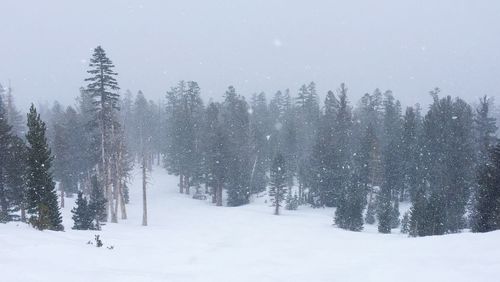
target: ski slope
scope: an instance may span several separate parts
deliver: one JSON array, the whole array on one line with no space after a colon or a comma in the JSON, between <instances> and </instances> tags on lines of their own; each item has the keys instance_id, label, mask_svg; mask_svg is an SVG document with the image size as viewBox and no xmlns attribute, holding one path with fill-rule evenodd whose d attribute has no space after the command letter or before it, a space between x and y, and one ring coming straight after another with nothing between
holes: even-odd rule
<instances>
[{"instance_id":1,"label":"ski slope","mask_svg":"<svg viewBox=\"0 0 500 282\"><path fill-rule=\"evenodd\" d=\"M137 172L130 194L131 202L128 206L128 219L116 224L109 224L100 231L76 231L71 229L72 224L70 209L74 199L67 199L67 207L63 210L66 232L38 231L24 224L16 223L0 224L0 282L24 281L202 281L233 282L240 281L319 281L500 281L500 232L481 234L466 233L436 237L410 238L400 234L381 235L376 233L376 228L371 226L359 233L345 231L332 226L333 209L315 209L303 208L297 211L284 211L281 216L274 216L271 209L261 197L248 206L232 208L212 206L209 202L194 200L177 192L177 177L169 176L162 168L156 168L152 174L148 193L149 217L149 227L141 226L142 212L140 178ZM100 234L104 244L104 249L86 243L93 240L95 234ZM105 248L112 245L112 250Z\"/></svg>"}]
</instances>

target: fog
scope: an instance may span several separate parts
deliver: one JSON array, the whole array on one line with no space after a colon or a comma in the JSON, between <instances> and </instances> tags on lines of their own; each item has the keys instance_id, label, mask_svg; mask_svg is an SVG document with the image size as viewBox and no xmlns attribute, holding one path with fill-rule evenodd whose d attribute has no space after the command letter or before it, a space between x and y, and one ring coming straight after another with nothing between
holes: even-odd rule
<instances>
[{"instance_id":1,"label":"fog","mask_svg":"<svg viewBox=\"0 0 500 282\"><path fill-rule=\"evenodd\" d=\"M351 101L356 101L361 95L378 87L383 90L390 89L405 104L430 102L428 91L437 86L442 88L444 94L458 95L472 101L485 94L499 97L500 57L500 1L348 1L248 1L97 1L5 1L1 2L0 31L0 83L6 85L10 79L17 104L23 108L32 101L38 102L58 100L64 103L72 103L84 81L89 58L94 47L101 44L116 66L122 91L129 89L134 92L140 89L150 98L159 99L179 80L196 80L200 85L203 97L220 99L228 85L234 85L239 93L244 95L264 91L270 96L277 90L288 88L294 93L304 83L315 81L321 94L343 82L349 86Z\"/></svg>"}]
</instances>

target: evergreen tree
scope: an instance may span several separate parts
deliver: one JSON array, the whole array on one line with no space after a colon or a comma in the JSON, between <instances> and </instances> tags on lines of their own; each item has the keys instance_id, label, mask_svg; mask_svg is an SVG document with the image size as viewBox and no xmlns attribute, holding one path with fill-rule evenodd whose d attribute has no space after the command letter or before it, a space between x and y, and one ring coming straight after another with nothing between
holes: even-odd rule
<instances>
[{"instance_id":1,"label":"evergreen tree","mask_svg":"<svg viewBox=\"0 0 500 282\"><path fill-rule=\"evenodd\" d=\"M431 92L434 101L423 122L422 151L423 160L425 164L421 187L418 189L416 198L413 202L410 221L410 234L414 236L438 235L460 231L465 225L464 215L466 211L466 207L470 194L470 188L473 183L473 163L474 157L472 128L473 122L472 111L469 105L459 98L453 100L450 96L439 99L439 88Z\"/></svg>"},{"instance_id":2,"label":"evergreen tree","mask_svg":"<svg viewBox=\"0 0 500 282\"><path fill-rule=\"evenodd\" d=\"M82 192L78 192L77 200L75 201L76 206L72 210L73 215L72 218L74 222L74 225L72 229L81 230L92 230L95 228L93 222L94 218L89 207L88 200L84 197Z\"/></svg>"},{"instance_id":3,"label":"evergreen tree","mask_svg":"<svg viewBox=\"0 0 500 282\"><path fill-rule=\"evenodd\" d=\"M295 123L297 134L296 133L297 143L297 176L299 183L299 197L302 201L306 200L306 190L310 188L314 180L314 171L311 170L310 160L312 155L314 139L317 134L320 115L320 110L316 90L315 83L313 81L308 85L303 85L299 90L295 103Z\"/></svg>"},{"instance_id":4,"label":"evergreen tree","mask_svg":"<svg viewBox=\"0 0 500 282\"><path fill-rule=\"evenodd\" d=\"M406 234L408 234L410 230L409 221L409 212L406 212L403 216L401 223L401 233Z\"/></svg>"},{"instance_id":5,"label":"evergreen tree","mask_svg":"<svg viewBox=\"0 0 500 282\"><path fill-rule=\"evenodd\" d=\"M198 185L202 177L201 172L202 165L201 142L201 137L203 124L202 120L204 111L203 103L200 97L200 90L198 84L192 81L186 82L180 81L177 86L171 89L167 94L168 103L167 107L168 117L168 127L169 133L165 160L167 169L172 173L179 175L180 179L179 184L180 192L189 194L191 186Z\"/></svg>"},{"instance_id":6,"label":"evergreen tree","mask_svg":"<svg viewBox=\"0 0 500 282\"><path fill-rule=\"evenodd\" d=\"M222 115L224 135L227 136L227 148L229 155L227 166L227 191L228 197L227 204L230 206L237 206L249 203L250 189L251 163L249 137L249 121L248 106L244 98L236 94L234 87L230 86L226 92L222 110Z\"/></svg>"},{"instance_id":7,"label":"evergreen tree","mask_svg":"<svg viewBox=\"0 0 500 282\"><path fill-rule=\"evenodd\" d=\"M353 231L361 231L363 228L363 218L362 214L366 200L364 194L363 187L357 180L356 174L352 170L352 154L350 149L352 134L352 120L351 111L347 99L347 88L342 83L339 90L339 110L337 116L337 125L336 130L338 138L335 154L336 158L336 163L334 167L335 183L339 190L338 204L335 214L335 224L341 228Z\"/></svg>"},{"instance_id":8,"label":"evergreen tree","mask_svg":"<svg viewBox=\"0 0 500 282\"><path fill-rule=\"evenodd\" d=\"M377 197L377 208L378 230L381 233L390 233L391 231L392 210L391 199L391 190L385 182L381 187L381 189Z\"/></svg>"},{"instance_id":9,"label":"evergreen tree","mask_svg":"<svg viewBox=\"0 0 500 282\"><path fill-rule=\"evenodd\" d=\"M419 137L421 134L421 119L419 113L418 108L408 107L406 110L403 123L403 129L401 147L401 153L403 157L402 173L403 175L403 184L401 188L401 200L405 200L409 198L413 200L419 184L420 185L423 175L423 164L420 163L420 151Z\"/></svg>"},{"instance_id":10,"label":"evergreen tree","mask_svg":"<svg viewBox=\"0 0 500 282\"><path fill-rule=\"evenodd\" d=\"M496 119L491 117L491 113L490 109L492 102L486 95L480 99L480 105L476 111L476 115L474 119L476 135L476 142L478 146L478 166L480 166L487 163L491 149L496 144L495 136L496 130L497 132Z\"/></svg>"},{"instance_id":11,"label":"evergreen tree","mask_svg":"<svg viewBox=\"0 0 500 282\"><path fill-rule=\"evenodd\" d=\"M263 92L258 95L254 94L251 101L250 120L250 126L252 159L251 186L251 193L258 193L265 190L267 183L267 179L266 172L269 168L269 162L270 146L269 141L271 134L269 115L265 94Z\"/></svg>"},{"instance_id":12,"label":"evergreen tree","mask_svg":"<svg viewBox=\"0 0 500 282\"><path fill-rule=\"evenodd\" d=\"M8 211L9 209L8 195L8 190L6 181L7 177L7 165L9 158L9 154L10 144L12 139L11 130L12 127L7 123L7 119L2 96L0 96L0 222L8 221L9 217Z\"/></svg>"},{"instance_id":13,"label":"evergreen tree","mask_svg":"<svg viewBox=\"0 0 500 282\"><path fill-rule=\"evenodd\" d=\"M63 230L62 220L57 201L57 196L55 190L55 185L50 170L52 166L52 159L45 135L46 129L45 123L41 119L34 106L32 104L28 116L28 131L26 138L29 144L27 154L27 173L26 171L27 187L28 212L30 215L30 223L39 230L48 229L58 231Z\"/></svg>"},{"instance_id":14,"label":"evergreen tree","mask_svg":"<svg viewBox=\"0 0 500 282\"><path fill-rule=\"evenodd\" d=\"M476 194L475 205L473 213L472 232L486 232L500 229L500 145L496 145L490 152L490 156L489 161L480 167L478 175L478 190Z\"/></svg>"},{"instance_id":15,"label":"evergreen tree","mask_svg":"<svg viewBox=\"0 0 500 282\"><path fill-rule=\"evenodd\" d=\"M106 199L104 196L104 191L100 186L97 177L93 176L91 179L91 188L90 195L88 203L88 208L94 222L94 226L96 230L100 230L100 226L101 226L100 222L106 218Z\"/></svg>"},{"instance_id":16,"label":"evergreen tree","mask_svg":"<svg viewBox=\"0 0 500 282\"><path fill-rule=\"evenodd\" d=\"M338 112L339 104L338 100L332 91L329 91L325 99L324 113L321 116L320 123L320 127L317 133L316 143L314 144L311 161L312 179L312 183L310 199L310 203L314 206L324 205L330 207L335 206L337 201L338 194L336 193L334 180L335 176L333 173L335 164L335 138L336 120Z\"/></svg>"},{"instance_id":17,"label":"evergreen tree","mask_svg":"<svg viewBox=\"0 0 500 282\"><path fill-rule=\"evenodd\" d=\"M209 186L212 187L212 202L218 206L222 206L222 191L227 182L227 178L228 164L230 157L228 149L228 139L222 127L223 126L221 118L221 104L212 102L208 105L206 113L206 140L204 149L206 158L206 168L207 178L209 182Z\"/></svg>"},{"instance_id":18,"label":"evergreen tree","mask_svg":"<svg viewBox=\"0 0 500 282\"><path fill-rule=\"evenodd\" d=\"M23 116L20 111L16 108L14 101L14 98L12 93L12 89L9 85L7 92L6 99L6 108L7 118L9 123L12 127L12 134L21 138L25 135L26 131L25 121L24 120Z\"/></svg>"},{"instance_id":19,"label":"evergreen tree","mask_svg":"<svg viewBox=\"0 0 500 282\"><path fill-rule=\"evenodd\" d=\"M271 169L270 180L270 185L269 194L271 198L272 205L275 209L274 214L279 216L279 210L282 205L282 203L285 199L286 191L286 172L285 161L282 155L278 154L274 159Z\"/></svg>"},{"instance_id":20,"label":"evergreen tree","mask_svg":"<svg viewBox=\"0 0 500 282\"><path fill-rule=\"evenodd\" d=\"M115 66L107 56L104 50L100 45L95 48L89 65L90 69L87 72L91 75L84 80L89 82L85 91L89 93L93 104L94 120L93 124L97 125L100 134L94 138L99 142L100 151L99 158L99 175L103 185L108 205L107 210L107 215L109 215L112 222L117 222L117 218L114 207L113 194L111 183L111 175L110 175L112 163L113 146L115 129L118 125L116 114L116 110L118 110L119 94L116 92L120 89L116 80L117 73L113 70Z\"/></svg>"},{"instance_id":21,"label":"evergreen tree","mask_svg":"<svg viewBox=\"0 0 500 282\"><path fill-rule=\"evenodd\" d=\"M6 163L5 172L8 174L5 182L7 188L6 195L9 206L10 217L13 217L12 213L20 211L20 221L26 221L26 183L25 179L27 162L27 148L24 140L17 136L12 136L8 152L8 159Z\"/></svg>"}]
</instances>

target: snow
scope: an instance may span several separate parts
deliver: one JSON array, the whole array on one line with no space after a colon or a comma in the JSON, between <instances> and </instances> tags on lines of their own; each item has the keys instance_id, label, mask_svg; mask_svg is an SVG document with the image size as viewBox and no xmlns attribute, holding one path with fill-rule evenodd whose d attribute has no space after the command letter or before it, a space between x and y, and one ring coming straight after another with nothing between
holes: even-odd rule
<instances>
[{"instance_id":1,"label":"snow","mask_svg":"<svg viewBox=\"0 0 500 282\"><path fill-rule=\"evenodd\" d=\"M100 232L71 230L72 223L70 211L74 198L66 200L66 207L63 212L66 232L37 231L26 225L18 223L0 224L0 272L3 281L218 281L443 281L497 281L500 276L500 232L481 234L466 233L434 237L410 238L400 234L383 235L376 233L376 226L367 226L363 232L358 233L345 231L332 226L333 209L318 209L302 208L296 211L283 211L283 215L275 216L265 197L256 198L251 205L233 208L212 206L209 202L194 200L188 196L178 194L177 177L167 175L163 169L156 168L151 177L148 199L148 227L141 226L142 213L139 171L131 188L131 203L128 207L129 219L116 224L108 224ZM95 234L100 234L105 247L99 248L86 243L93 240ZM103 248L113 246L113 250Z\"/></svg>"}]
</instances>

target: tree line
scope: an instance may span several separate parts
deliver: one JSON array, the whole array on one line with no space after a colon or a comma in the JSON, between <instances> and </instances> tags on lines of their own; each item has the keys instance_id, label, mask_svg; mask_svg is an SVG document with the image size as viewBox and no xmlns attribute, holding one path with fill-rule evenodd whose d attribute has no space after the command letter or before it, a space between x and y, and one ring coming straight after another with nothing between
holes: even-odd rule
<instances>
[{"instance_id":1,"label":"tree line","mask_svg":"<svg viewBox=\"0 0 500 282\"><path fill-rule=\"evenodd\" d=\"M77 106L64 108L57 102L51 107L41 107L41 115L48 123L46 152L37 154L46 154L46 183L57 181L62 206L65 196L78 195L74 216L76 229L95 229L104 221L117 222L119 212L125 220L128 197L128 180L134 163L141 164L143 180L143 225L147 225L147 174L154 164L160 164L179 179L179 192L201 199L209 198L215 206L238 206L247 204L255 197L268 193L276 215L282 207L292 210L302 206L335 207L334 223L337 227L360 232L365 224L377 224L380 233L390 233L395 227L412 236L438 235L459 232L464 229L482 232L500 229L500 149L496 135L496 122L492 112L492 100L485 96L474 107L458 97L442 96L438 88L431 90L432 102L425 110L419 105L403 108L391 91L375 90L364 95L355 105L350 104L348 87L343 83L334 91L328 91L321 103L314 81L306 84L292 94L290 90L278 91L268 101L264 93L252 94L248 100L230 85L220 101L203 101L199 85L193 81L181 81L167 92L165 98L158 101L147 100L141 90L135 95L127 90L121 98L113 64L101 47L96 47L91 60L85 86L81 88ZM33 145L28 137L34 129L34 120L26 133L20 115L13 105L11 95L2 92L2 137L2 162L0 190L0 202L3 221L11 219L17 212L33 214L26 206L30 188L29 173L11 173L12 167L30 170L29 155ZM401 202L409 202L412 207L402 215L399 207ZM33 106L31 114L43 124ZM55 194L55 188L51 188L49 194Z\"/></svg>"}]
</instances>

